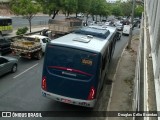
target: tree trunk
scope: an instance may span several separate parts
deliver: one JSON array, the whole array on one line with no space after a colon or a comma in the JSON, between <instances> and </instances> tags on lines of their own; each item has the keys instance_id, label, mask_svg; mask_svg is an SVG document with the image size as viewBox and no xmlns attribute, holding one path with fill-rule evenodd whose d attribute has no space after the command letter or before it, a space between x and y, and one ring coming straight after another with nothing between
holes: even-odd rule
<instances>
[{"instance_id":1,"label":"tree trunk","mask_svg":"<svg viewBox=\"0 0 160 120\"><path fill-rule=\"evenodd\" d=\"M54 19L57 14L58 14L59 10L57 10L53 12L52 20L53 19Z\"/></svg>"},{"instance_id":2,"label":"tree trunk","mask_svg":"<svg viewBox=\"0 0 160 120\"><path fill-rule=\"evenodd\" d=\"M88 13L86 16L86 24L88 27Z\"/></svg>"},{"instance_id":3,"label":"tree trunk","mask_svg":"<svg viewBox=\"0 0 160 120\"><path fill-rule=\"evenodd\" d=\"M31 19L29 19L29 22L30 32L31 34Z\"/></svg>"},{"instance_id":4,"label":"tree trunk","mask_svg":"<svg viewBox=\"0 0 160 120\"><path fill-rule=\"evenodd\" d=\"M67 11L67 19L69 16L69 11Z\"/></svg>"},{"instance_id":5,"label":"tree trunk","mask_svg":"<svg viewBox=\"0 0 160 120\"><path fill-rule=\"evenodd\" d=\"M96 24L97 22L97 14L96 16Z\"/></svg>"},{"instance_id":6,"label":"tree trunk","mask_svg":"<svg viewBox=\"0 0 160 120\"><path fill-rule=\"evenodd\" d=\"M77 14L78 14L76 11L76 17L77 19Z\"/></svg>"},{"instance_id":7,"label":"tree trunk","mask_svg":"<svg viewBox=\"0 0 160 120\"><path fill-rule=\"evenodd\" d=\"M94 15L92 15L92 19L94 22Z\"/></svg>"}]
</instances>

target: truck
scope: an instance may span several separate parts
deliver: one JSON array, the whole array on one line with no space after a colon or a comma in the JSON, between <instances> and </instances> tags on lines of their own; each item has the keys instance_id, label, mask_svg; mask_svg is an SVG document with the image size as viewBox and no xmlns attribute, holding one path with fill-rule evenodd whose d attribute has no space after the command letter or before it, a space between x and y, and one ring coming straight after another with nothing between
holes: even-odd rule
<instances>
[{"instance_id":1,"label":"truck","mask_svg":"<svg viewBox=\"0 0 160 120\"><path fill-rule=\"evenodd\" d=\"M11 43L11 49L13 54L16 55L20 56L21 57L31 59L31 58L35 58L39 60L42 56L44 52L45 54L45 49L46 45L50 40L51 42L50 38L46 37L47 36L35 35L32 35L28 36L23 36L23 37L18 39L18 38L14 40L15 41Z\"/></svg>"},{"instance_id":2,"label":"truck","mask_svg":"<svg viewBox=\"0 0 160 120\"><path fill-rule=\"evenodd\" d=\"M6 53L11 51L10 47L11 43L11 40L9 38L1 37L0 38L0 56L1 56Z\"/></svg>"},{"instance_id":3,"label":"truck","mask_svg":"<svg viewBox=\"0 0 160 120\"><path fill-rule=\"evenodd\" d=\"M61 20L49 19L48 26L49 30L52 32L52 36L59 35L64 35L74 31L75 30L80 28L81 26L82 28L82 19L72 17L70 18L66 18Z\"/></svg>"}]
</instances>

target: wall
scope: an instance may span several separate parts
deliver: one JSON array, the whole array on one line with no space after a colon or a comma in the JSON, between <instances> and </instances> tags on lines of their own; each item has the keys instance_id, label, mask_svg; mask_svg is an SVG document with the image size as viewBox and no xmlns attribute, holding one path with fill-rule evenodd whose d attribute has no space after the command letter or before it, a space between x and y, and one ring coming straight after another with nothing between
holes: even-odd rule
<instances>
[{"instance_id":1,"label":"wall","mask_svg":"<svg viewBox=\"0 0 160 120\"><path fill-rule=\"evenodd\" d=\"M159 35L160 31L160 0L145 0L145 13L147 21L147 26L146 26L149 31L149 36L151 48L151 56L153 64L154 81L155 83L156 101L157 103L157 111L160 111L160 33Z\"/></svg>"}]
</instances>

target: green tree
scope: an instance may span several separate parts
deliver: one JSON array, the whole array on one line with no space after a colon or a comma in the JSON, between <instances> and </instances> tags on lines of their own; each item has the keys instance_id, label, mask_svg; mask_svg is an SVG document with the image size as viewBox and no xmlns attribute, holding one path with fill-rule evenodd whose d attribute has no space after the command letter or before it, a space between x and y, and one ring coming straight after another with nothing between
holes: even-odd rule
<instances>
[{"instance_id":1,"label":"green tree","mask_svg":"<svg viewBox=\"0 0 160 120\"><path fill-rule=\"evenodd\" d=\"M144 12L144 6L138 5L137 5L135 9L135 17L141 17L142 15L143 10Z\"/></svg>"},{"instance_id":2,"label":"green tree","mask_svg":"<svg viewBox=\"0 0 160 120\"><path fill-rule=\"evenodd\" d=\"M41 5L43 9L43 13L46 13L50 15L51 16L52 14L52 19L54 19L56 15L57 15L59 11L63 9L64 1L65 0L36 0L40 5L41 3Z\"/></svg>"},{"instance_id":3,"label":"green tree","mask_svg":"<svg viewBox=\"0 0 160 120\"><path fill-rule=\"evenodd\" d=\"M120 2L116 2L116 3L111 5L111 11L112 15L119 16L123 15L122 14L121 3Z\"/></svg>"},{"instance_id":4,"label":"green tree","mask_svg":"<svg viewBox=\"0 0 160 120\"><path fill-rule=\"evenodd\" d=\"M94 15L96 15L96 22L97 20L97 16L99 11L97 10L100 8L99 4L99 0L91 0L90 14L92 15L93 22L94 20Z\"/></svg>"},{"instance_id":5,"label":"green tree","mask_svg":"<svg viewBox=\"0 0 160 120\"><path fill-rule=\"evenodd\" d=\"M32 0L12 0L10 3L11 10L14 14L18 15L22 15L23 17L29 21L30 33L31 31L31 21L35 15L39 12L41 7L40 6L40 5Z\"/></svg>"},{"instance_id":6,"label":"green tree","mask_svg":"<svg viewBox=\"0 0 160 120\"><path fill-rule=\"evenodd\" d=\"M64 12L68 14L66 15L69 16L69 14L74 13L76 12L77 8L77 0L64 0L63 9Z\"/></svg>"},{"instance_id":7,"label":"green tree","mask_svg":"<svg viewBox=\"0 0 160 120\"><path fill-rule=\"evenodd\" d=\"M101 17L106 17L106 19L109 14L110 16L111 11L109 6L110 5L105 2L107 1L101 0L99 3L98 15L100 16L100 20L101 22Z\"/></svg>"},{"instance_id":8,"label":"green tree","mask_svg":"<svg viewBox=\"0 0 160 120\"><path fill-rule=\"evenodd\" d=\"M121 6L122 11L122 15L125 16L130 16L132 12L132 3L129 1L121 3L120 8Z\"/></svg>"},{"instance_id":9,"label":"green tree","mask_svg":"<svg viewBox=\"0 0 160 120\"><path fill-rule=\"evenodd\" d=\"M85 13L86 15L86 17L89 13L89 12L91 5L91 0L77 0L77 6L76 13Z\"/></svg>"}]
</instances>

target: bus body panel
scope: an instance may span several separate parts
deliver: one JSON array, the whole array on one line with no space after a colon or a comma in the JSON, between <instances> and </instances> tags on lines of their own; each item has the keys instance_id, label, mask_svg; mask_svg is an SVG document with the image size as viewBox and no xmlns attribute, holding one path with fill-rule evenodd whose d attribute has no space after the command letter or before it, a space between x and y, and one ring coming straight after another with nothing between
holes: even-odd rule
<instances>
[{"instance_id":1,"label":"bus body panel","mask_svg":"<svg viewBox=\"0 0 160 120\"><path fill-rule=\"evenodd\" d=\"M88 82L84 81L70 80L68 77L68 79L49 74L46 73L45 75L48 77L46 77L47 83L47 90L48 92L57 94L63 96L74 98L80 99L87 100L87 99L89 92L91 84L91 80L87 81Z\"/></svg>"},{"instance_id":2,"label":"bus body panel","mask_svg":"<svg viewBox=\"0 0 160 120\"><path fill-rule=\"evenodd\" d=\"M47 91L48 92L59 95L71 98L74 98L83 100L87 100L88 98L89 93L92 86L95 88L95 92L97 90L98 76L97 71L99 64L97 64L100 56L99 54L95 53L88 52L81 50L70 48L65 47L61 47L54 45L48 45L47 48L46 56L49 56L44 61L43 76L46 77ZM82 59L88 59L93 60L92 63L83 63L82 65ZM93 67L87 64L95 64ZM86 67L92 67L90 68L86 69L88 68ZM91 73L89 73L90 71L91 69Z\"/></svg>"},{"instance_id":3,"label":"bus body panel","mask_svg":"<svg viewBox=\"0 0 160 120\"><path fill-rule=\"evenodd\" d=\"M91 107L93 108L96 102L96 99L90 100L85 100L72 98L59 95L49 92L42 90L42 94L43 96L54 100L57 101L69 104L78 105L78 106Z\"/></svg>"}]
</instances>

